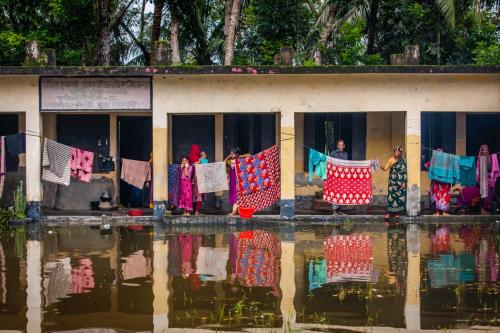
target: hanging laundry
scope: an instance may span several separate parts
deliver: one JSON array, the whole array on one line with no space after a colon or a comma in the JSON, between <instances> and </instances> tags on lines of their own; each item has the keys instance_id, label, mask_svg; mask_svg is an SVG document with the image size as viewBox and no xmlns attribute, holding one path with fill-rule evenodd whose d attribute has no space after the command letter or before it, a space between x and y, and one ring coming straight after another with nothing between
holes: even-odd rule
<instances>
[{"instance_id":1,"label":"hanging laundry","mask_svg":"<svg viewBox=\"0 0 500 333\"><path fill-rule=\"evenodd\" d=\"M488 184L491 189L495 188L496 181L499 176L500 178L500 166L498 158L498 154L492 154L491 157L491 170L489 174L488 180Z\"/></svg>"},{"instance_id":2,"label":"hanging laundry","mask_svg":"<svg viewBox=\"0 0 500 333\"><path fill-rule=\"evenodd\" d=\"M3 189L5 180L6 170L6 157L5 152L6 154L5 141L5 137L3 136L1 137L0 138L0 198L2 197L3 193Z\"/></svg>"},{"instance_id":3,"label":"hanging laundry","mask_svg":"<svg viewBox=\"0 0 500 333\"><path fill-rule=\"evenodd\" d=\"M474 156L460 156L460 184L463 186L474 186L476 183L476 160Z\"/></svg>"},{"instance_id":4,"label":"hanging laundry","mask_svg":"<svg viewBox=\"0 0 500 333\"><path fill-rule=\"evenodd\" d=\"M225 191L229 189L228 184L225 162L214 162L216 163L211 163L195 164L195 169L198 188L199 193L210 193L214 192Z\"/></svg>"},{"instance_id":5,"label":"hanging laundry","mask_svg":"<svg viewBox=\"0 0 500 333\"><path fill-rule=\"evenodd\" d=\"M489 179L488 168L488 156L479 156L479 176L480 194L482 199L484 198L488 198L488 193L489 195L488 188Z\"/></svg>"},{"instance_id":6,"label":"hanging laundry","mask_svg":"<svg viewBox=\"0 0 500 333\"><path fill-rule=\"evenodd\" d=\"M96 167L99 172L110 172L115 171L115 164L112 157L110 156L106 156L99 154L98 156L94 156L94 160L96 164Z\"/></svg>"},{"instance_id":7,"label":"hanging laundry","mask_svg":"<svg viewBox=\"0 0 500 333\"><path fill-rule=\"evenodd\" d=\"M268 189L271 185L271 179L266 159L266 156L264 152L260 152L260 153L243 158L238 158L236 162L237 178L238 176L239 193L245 194L249 194Z\"/></svg>"},{"instance_id":8,"label":"hanging laundry","mask_svg":"<svg viewBox=\"0 0 500 333\"><path fill-rule=\"evenodd\" d=\"M13 156L21 154L24 154L26 151L26 137L25 133L16 133L18 134L7 135L5 138L7 151L9 155L9 156Z\"/></svg>"},{"instance_id":9,"label":"hanging laundry","mask_svg":"<svg viewBox=\"0 0 500 333\"><path fill-rule=\"evenodd\" d=\"M259 230L255 230L253 239L245 238L240 238L238 244L238 255L236 267L236 275L242 285L253 287L270 287L276 290L279 285L281 270L280 264L281 252L280 240L272 234Z\"/></svg>"},{"instance_id":10,"label":"hanging laundry","mask_svg":"<svg viewBox=\"0 0 500 333\"><path fill-rule=\"evenodd\" d=\"M371 161L353 161L336 159L328 157L327 162L327 166L328 174L327 179L324 183L323 196L323 200L334 204L343 205L364 205L369 204L372 197L372 184Z\"/></svg>"},{"instance_id":11,"label":"hanging laundry","mask_svg":"<svg viewBox=\"0 0 500 333\"><path fill-rule=\"evenodd\" d=\"M121 179L133 186L134 186L140 189L143 189L145 182L151 180L151 166L149 162L145 161L140 161L121 158L122 162Z\"/></svg>"},{"instance_id":12,"label":"hanging laundry","mask_svg":"<svg viewBox=\"0 0 500 333\"><path fill-rule=\"evenodd\" d=\"M372 259L372 248L373 244L371 238L367 235L355 234L349 235L337 235L328 237L324 242L324 254L327 261L327 282L334 282L357 281L367 281L376 282L378 279L378 272L374 269Z\"/></svg>"},{"instance_id":13,"label":"hanging laundry","mask_svg":"<svg viewBox=\"0 0 500 333\"><path fill-rule=\"evenodd\" d=\"M275 145L270 148L265 150L264 153L267 165L267 169L269 173L269 177L271 181L271 184L269 188L263 191L259 191L252 193L244 193L238 186L238 203L239 207L252 208L256 211L260 211L272 205L280 199L280 167L278 147Z\"/></svg>"},{"instance_id":14,"label":"hanging laundry","mask_svg":"<svg viewBox=\"0 0 500 333\"><path fill-rule=\"evenodd\" d=\"M370 161L370 167L372 172L375 172L379 170L380 168L380 163L378 158L375 159L371 160Z\"/></svg>"},{"instance_id":15,"label":"hanging laundry","mask_svg":"<svg viewBox=\"0 0 500 333\"><path fill-rule=\"evenodd\" d=\"M76 148L72 148L71 155L71 174L74 178L84 182L90 182L92 177L92 173L94 154L95 153Z\"/></svg>"},{"instance_id":16,"label":"hanging laundry","mask_svg":"<svg viewBox=\"0 0 500 333\"><path fill-rule=\"evenodd\" d=\"M442 152L441 151L433 150L430 164L429 175L429 179L451 184L456 184L460 182L460 160L459 156Z\"/></svg>"},{"instance_id":17,"label":"hanging laundry","mask_svg":"<svg viewBox=\"0 0 500 333\"><path fill-rule=\"evenodd\" d=\"M311 291L318 288L327 283L327 263L326 259L320 258L310 258L308 266L308 272L309 292L313 292Z\"/></svg>"},{"instance_id":18,"label":"hanging laundry","mask_svg":"<svg viewBox=\"0 0 500 333\"><path fill-rule=\"evenodd\" d=\"M181 173L181 169L179 164L170 164L168 167L168 200L170 204L174 206L178 206L179 196L180 185Z\"/></svg>"},{"instance_id":19,"label":"hanging laundry","mask_svg":"<svg viewBox=\"0 0 500 333\"><path fill-rule=\"evenodd\" d=\"M314 170L314 174L324 180L327 178L327 162L326 164L327 156L313 149L309 149L309 164L308 173L309 181L312 181L313 177L313 168Z\"/></svg>"},{"instance_id":20,"label":"hanging laundry","mask_svg":"<svg viewBox=\"0 0 500 333\"><path fill-rule=\"evenodd\" d=\"M72 292L72 278L71 273L72 269L71 267L70 258L63 258L56 261L47 262L44 266L43 271L43 283L42 281L46 305L50 305L58 302L66 298L70 297L70 293Z\"/></svg>"},{"instance_id":21,"label":"hanging laundry","mask_svg":"<svg viewBox=\"0 0 500 333\"><path fill-rule=\"evenodd\" d=\"M229 248L222 248L200 247L198 251L198 254L196 262L196 274L201 275L206 275L203 281L222 281L226 280L227 275L227 271L226 266L228 261L229 255Z\"/></svg>"},{"instance_id":22,"label":"hanging laundry","mask_svg":"<svg viewBox=\"0 0 500 333\"><path fill-rule=\"evenodd\" d=\"M71 155L72 147L59 143L49 139L45 139L47 150L47 155L49 162L49 169L59 177L62 177L66 170L68 161L71 161Z\"/></svg>"},{"instance_id":23,"label":"hanging laundry","mask_svg":"<svg viewBox=\"0 0 500 333\"><path fill-rule=\"evenodd\" d=\"M92 262L90 258L84 258L78 260L79 263L77 267L73 268L71 272L72 288L72 293L77 294L89 293L95 286L95 282Z\"/></svg>"},{"instance_id":24,"label":"hanging laundry","mask_svg":"<svg viewBox=\"0 0 500 333\"><path fill-rule=\"evenodd\" d=\"M44 141L42 159L42 180L66 186L70 185L71 167L71 147L60 144L49 139L45 139Z\"/></svg>"},{"instance_id":25,"label":"hanging laundry","mask_svg":"<svg viewBox=\"0 0 500 333\"><path fill-rule=\"evenodd\" d=\"M152 270L151 263L151 259L144 256L144 250L139 250L124 258L123 259L125 262L121 264L121 269L123 277L123 280L130 280L138 278L146 278L150 276Z\"/></svg>"}]
</instances>

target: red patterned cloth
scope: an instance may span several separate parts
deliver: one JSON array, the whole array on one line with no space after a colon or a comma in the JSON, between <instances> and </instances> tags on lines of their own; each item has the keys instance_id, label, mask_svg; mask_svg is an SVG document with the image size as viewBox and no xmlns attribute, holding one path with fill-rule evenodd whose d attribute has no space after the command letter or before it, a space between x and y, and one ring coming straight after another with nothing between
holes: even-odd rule
<instances>
[{"instance_id":1,"label":"red patterned cloth","mask_svg":"<svg viewBox=\"0 0 500 333\"><path fill-rule=\"evenodd\" d=\"M251 193L245 193L238 185L238 203L239 207L252 208L256 211L260 211L272 205L280 199L280 174L279 151L277 145L263 151L266 160L270 181L270 185L266 190L262 190Z\"/></svg>"},{"instance_id":2,"label":"red patterned cloth","mask_svg":"<svg viewBox=\"0 0 500 333\"><path fill-rule=\"evenodd\" d=\"M372 177L370 165L370 161L350 161L328 158L327 163L327 178L324 183L323 196L323 200L334 204L343 205L365 205L369 204L372 197Z\"/></svg>"},{"instance_id":3,"label":"red patterned cloth","mask_svg":"<svg viewBox=\"0 0 500 333\"><path fill-rule=\"evenodd\" d=\"M84 182L90 182L92 177L92 173L94 154L95 153L76 148L71 148L71 174L74 178Z\"/></svg>"},{"instance_id":4,"label":"red patterned cloth","mask_svg":"<svg viewBox=\"0 0 500 333\"><path fill-rule=\"evenodd\" d=\"M240 193L248 194L268 189L271 185L271 180L267 165L265 153L261 151L260 153L243 158L237 159L236 163L238 183Z\"/></svg>"},{"instance_id":5,"label":"red patterned cloth","mask_svg":"<svg viewBox=\"0 0 500 333\"><path fill-rule=\"evenodd\" d=\"M236 275L241 284L250 287L266 287L277 288L279 284L281 271L280 267L281 249L281 245L279 239L272 234L259 230L255 230L253 238L240 238L238 244L238 253L236 263Z\"/></svg>"},{"instance_id":6,"label":"red patterned cloth","mask_svg":"<svg viewBox=\"0 0 500 333\"><path fill-rule=\"evenodd\" d=\"M360 234L354 234L350 235L339 235L331 236L324 241L324 252L327 263L327 282L337 282L349 280L354 281L364 281L369 280L373 281L376 277L372 262L372 242L369 236Z\"/></svg>"}]
</instances>

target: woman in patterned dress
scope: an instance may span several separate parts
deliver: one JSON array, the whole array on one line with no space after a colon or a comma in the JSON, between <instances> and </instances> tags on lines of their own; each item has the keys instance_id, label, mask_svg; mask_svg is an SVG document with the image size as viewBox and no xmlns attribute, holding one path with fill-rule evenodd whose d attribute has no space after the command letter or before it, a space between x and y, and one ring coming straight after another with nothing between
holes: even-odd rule
<instances>
[{"instance_id":1,"label":"woman in patterned dress","mask_svg":"<svg viewBox=\"0 0 500 333\"><path fill-rule=\"evenodd\" d=\"M396 219L400 214L406 210L407 175L407 165L406 161L402 155L403 151L402 146L398 146L393 149L394 155L389 160L385 166L381 166L382 171L386 171L390 169L389 174L388 194L387 201L387 211L386 218L390 218L392 214Z\"/></svg>"}]
</instances>

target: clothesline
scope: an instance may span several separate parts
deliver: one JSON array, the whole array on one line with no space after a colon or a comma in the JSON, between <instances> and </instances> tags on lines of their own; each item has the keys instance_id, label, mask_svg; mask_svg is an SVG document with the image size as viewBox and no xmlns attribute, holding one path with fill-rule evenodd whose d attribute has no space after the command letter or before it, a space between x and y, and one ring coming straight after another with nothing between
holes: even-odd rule
<instances>
[{"instance_id":1,"label":"clothesline","mask_svg":"<svg viewBox=\"0 0 500 333\"><path fill-rule=\"evenodd\" d=\"M421 149L426 149L432 151L437 151L437 149L434 149L427 147L422 146ZM500 153L500 152L495 152L497 153L489 153L489 155L499 155ZM451 154L454 155L458 155L456 154ZM474 157L476 156L474 155L473 155ZM447 152L442 152L445 153ZM448 154L450 154L449 152Z\"/></svg>"},{"instance_id":2,"label":"clothesline","mask_svg":"<svg viewBox=\"0 0 500 333\"><path fill-rule=\"evenodd\" d=\"M37 134L36 133L37 132L29 131L34 133L35 134L33 134L26 132L25 131L25 135L31 136L33 137L37 137L41 139L49 139L44 137ZM99 153L92 152L100 158L104 160L112 161L112 158L110 157L105 156ZM91 152L92 151L86 150L87 151Z\"/></svg>"},{"instance_id":3,"label":"clothesline","mask_svg":"<svg viewBox=\"0 0 500 333\"><path fill-rule=\"evenodd\" d=\"M376 159L387 156L393 153L391 152L390 152L380 155L373 157L375 158L367 159L369 160ZM317 151L317 149L313 148L310 147L304 144L299 142L300 144L306 148L311 149Z\"/></svg>"}]
</instances>

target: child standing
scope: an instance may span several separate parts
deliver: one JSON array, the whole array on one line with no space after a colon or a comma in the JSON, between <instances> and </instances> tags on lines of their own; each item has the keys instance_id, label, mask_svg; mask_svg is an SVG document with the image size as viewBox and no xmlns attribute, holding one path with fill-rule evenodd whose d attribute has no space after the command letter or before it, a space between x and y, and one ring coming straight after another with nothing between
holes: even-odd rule
<instances>
[{"instance_id":1,"label":"child standing","mask_svg":"<svg viewBox=\"0 0 500 333\"><path fill-rule=\"evenodd\" d=\"M179 201L178 208L184 209L184 215L189 216L193 209L193 166L189 162L188 158L185 155L181 160L181 175L180 186Z\"/></svg>"}]
</instances>

